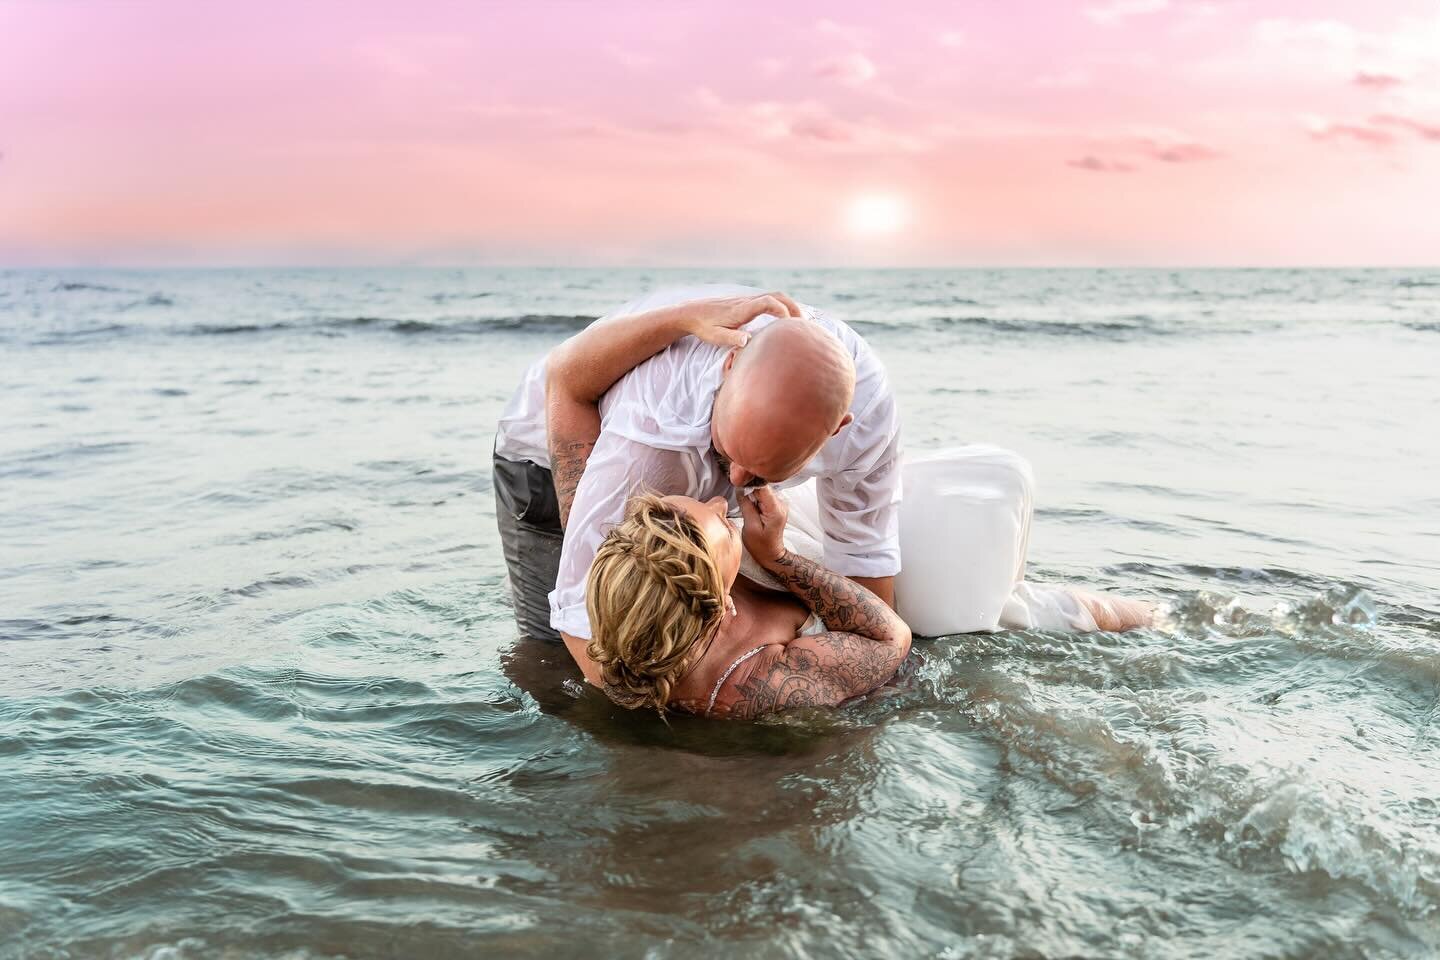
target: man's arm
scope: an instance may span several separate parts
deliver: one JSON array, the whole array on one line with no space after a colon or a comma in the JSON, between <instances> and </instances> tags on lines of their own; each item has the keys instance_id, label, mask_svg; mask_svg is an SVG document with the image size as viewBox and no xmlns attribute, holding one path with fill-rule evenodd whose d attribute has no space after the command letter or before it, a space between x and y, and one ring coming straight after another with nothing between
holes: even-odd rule
<instances>
[{"instance_id":1,"label":"man's arm","mask_svg":"<svg viewBox=\"0 0 1440 960\"><path fill-rule=\"evenodd\" d=\"M900 467L898 459L898 442L894 442L875 467L861 477L843 482L822 475L816 484L821 523L825 536L826 565L875 592L891 609L895 608L894 577L900 566L898 530L900 485Z\"/></svg>"},{"instance_id":2,"label":"man's arm","mask_svg":"<svg viewBox=\"0 0 1440 960\"><path fill-rule=\"evenodd\" d=\"M697 300L592 325L554 349L546 360L546 399L548 444L562 527L567 527L575 493L601 429L600 399L624 374L686 335L694 335L709 343L735 348L744 347L750 336L737 328L763 314L800 315L800 308L788 297L778 294Z\"/></svg>"}]
</instances>

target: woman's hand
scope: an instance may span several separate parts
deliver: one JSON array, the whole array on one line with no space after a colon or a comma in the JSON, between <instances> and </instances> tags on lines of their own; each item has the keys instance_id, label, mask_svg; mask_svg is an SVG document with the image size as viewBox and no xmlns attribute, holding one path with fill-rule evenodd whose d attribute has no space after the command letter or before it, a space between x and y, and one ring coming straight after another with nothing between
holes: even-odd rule
<instances>
[{"instance_id":1,"label":"woman's hand","mask_svg":"<svg viewBox=\"0 0 1440 960\"><path fill-rule=\"evenodd\" d=\"M744 524L741 538L747 550L755 560L768 569L785 553L784 533L788 517L788 508L783 498L777 495L770 486L764 485L739 495L739 502Z\"/></svg>"},{"instance_id":2,"label":"woman's hand","mask_svg":"<svg viewBox=\"0 0 1440 960\"><path fill-rule=\"evenodd\" d=\"M763 295L750 295L694 301L688 305L684 325L687 332L707 343L723 347L743 347L749 342L749 334L737 329L759 316L768 314L777 317L802 317L803 313L798 304L786 295L777 292Z\"/></svg>"}]
</instances>

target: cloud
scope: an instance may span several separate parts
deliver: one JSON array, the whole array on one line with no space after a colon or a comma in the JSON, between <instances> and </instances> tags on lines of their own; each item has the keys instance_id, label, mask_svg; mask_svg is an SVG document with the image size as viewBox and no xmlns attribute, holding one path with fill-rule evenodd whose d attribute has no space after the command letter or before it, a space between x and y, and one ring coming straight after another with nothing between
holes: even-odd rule
<instances>
[{"instance_id":1,"label":"cloud","mask_svg":"<svg viewBox=\"0 0 1440 960\"><path fill-rule=\"evenodd\" d=\"M1225 156L1222 152L1214 148L1195 142L1165 142L1150 140L1143 143L1141 149L1150 158L1167 163L1188 163L1216 159Z\"/></svg>"},{"instance_id":2,"label":"cloud","mask_svg":"<svg viewBox=\"0 0 1440 960\"><path fill-rule=\"evenodd\" d=\"M1406 131L1428 141L1440 142L1440 124L1427 123L1408 116L1390 113L1373 115L1363 122L1332 122L1312 117L1308 123L1310 137L1316 141L1333 142L1349 140L1375 147L1391 147L1400 140L1395 130Z\"/></svg>"},{"instance_id":3,"label":"cloud","mask_svg":"<svg viewBox=\"0 0 1440 960\"><path fill-rule=\"evenodd\" d=\"M940 46L952 49L957 49L963 47L967 41L964 32L952 30L941 33L937 39Z\"/></svg>"},{"instance_id":4,"label":"cloud","mask_svg":"<svg viewBox=\"0 0 1440 960\"><path fill-rule=\"evenodd\" d=\"M933 138L882 124L872 119L852 120L837 116L825 105L815 100L787 101L772 100L744 103L726 101L709 88L703 87L695 91L692 99L705 113L700 122L730 142L763 145L797 142L854 154L918 153L932 149Z\"/></svg>"},{"instance_id":5,"label":"cloud","mask_svg":"<svg viewBox=\"0 0 1440 960\"><path fill-rule=\"evenodd\" d=\"M1427 140L1440 141L1440 124L1428 124L1408 117L1391 114L1384 114L1371 117L1371 123L1397 127L1408 130Z\"/></svg>"},{"instance_id":6,"label":"cloud","mask_svg":"<svg viewBox=\"0 0 1440 960\"><path fill-rule=\"evenodd\" d=\"M1398 85L1403 82L1400 78L1389 74L1360 71L1355 74L1353 81L1355 85L1368 88L1383 90Z\"/></svg>"},{"instance_id":7,"label":"cloud","mask_svg":"<svg viewBox=\"0 0 1440 960\"><path fill-rule=\"evenodd\" d=\"M789 135L803 139L811 139L829 143L851 143L854 138L849 128L841 122L829 116L798 117L789 124Z\"/></svg>"},{"instance_id":8,"label":"cloud","mask_svg":"<svg viewBox=\"0 0 1440 960\"><path fill-rule=\"evenodd\" d=\"M1350 139L1373 147L1386 147L1395 143L1396 137L1388 131L1371 126L1332 122L1312 125L1308 134L1313 140L1325 142L1336 142Z\"/></svg>"},{"instance_id":9,"label":"cloud","mask_svg":"<svg viewBox=\"0 0 1440 960\"><path fill-rule=\"evenodd\" d=\"M835 81L848 86L856 87L861 86L873 79L877 72L875 65L869 58L857 51L829 58L818 65L815 71L816 76Z\"/></svg>"},{"instance_id":10,"label":"cloud","mask_svg":"<svg viewBox=\"0 0 1440 960\"><path fill-rule=\"evenodd\" d=\"M1136 16L1160 12L1170 8L1170 0L1114 0L1103 6L1085 8L1085 15L1093 21L1103 25L1109 25Z\"/></svg>"},{"instance_id":11,"label":"cloud","mask_svg":"<svg viewBox=\"0 0 1440 960\"><path fill-rule=\"evenodd\" d=\"M1110 173L1128 173L1136 171L1136 166L1122 161L1102 158L1094 155L1086 155L1080 158L1067 161L1067 166L1074 168L1093 172Z\"/></svg>"},{"instance_id":12,"label":"cloud","mask_svg":"<svg viewBox=\"0 0 1440 960\"><path fill-rule=\"evenodd\" d=\"M1274 18L1261 20L1252 26L1250 48L1239 57L1216 60L1214 64L1229 71L1274 76L1278 69L1325 79L1344 77L1359 85L1382 89L1432 74L1440 67L1440 16L1401 19L1391 31L1365 31L1335 19L1301 20Z\"/></svg>"}]
</instances>

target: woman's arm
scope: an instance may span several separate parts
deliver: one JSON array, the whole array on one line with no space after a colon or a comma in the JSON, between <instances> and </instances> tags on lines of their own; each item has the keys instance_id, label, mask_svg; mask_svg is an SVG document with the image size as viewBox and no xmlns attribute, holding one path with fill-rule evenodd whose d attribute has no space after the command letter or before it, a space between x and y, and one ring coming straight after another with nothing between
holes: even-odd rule
<instances>
[{"instance_id":1,"label":"woman's arm","mask_svg":"<svg viewBox=\"0 0 1440 960\"><path fill-rule=\"evenodd\" d=\"M865 587L783 547L785 506L768 487L761 487L740 503L745 517L745 541L753 557L823 620L830 632L798 638L773 655L764 656L737 686L742 696L729 707L728 715L742 720L793 707L834 705L877 689L893 676L911 647L911 630L885 602Z\"/></svg>"},{"instance_id":2,"label":"woman's arm","mask_svg":"<svg viewBox=\"0 0 1440 960\"><path fill-rule=\"evenodd\" d=\"M546 361L546 387L548 443L562 526L568 525L569 511L586 462L601 429L599 402L607 390L627 372L686 335L694 335L709 343L736 348L744 347L750 336L737 329L762 314L800 316L800 308L788 297L778 294L699 300L661 308L611 322L593 324L553 350Z\"/></svg>"}]
</instances>

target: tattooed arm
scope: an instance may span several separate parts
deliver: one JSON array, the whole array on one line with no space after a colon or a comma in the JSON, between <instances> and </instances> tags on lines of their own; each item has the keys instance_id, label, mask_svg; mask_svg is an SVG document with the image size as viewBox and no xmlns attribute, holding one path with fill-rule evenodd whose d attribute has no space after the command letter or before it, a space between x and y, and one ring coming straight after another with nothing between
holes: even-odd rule
<instances>
[{"instance_id":1,"label":"tattooed arm","mask_svg":"<svg viewBox=\"0 0 1440 960\"><path fill-rule=\"evenodd\" d=\"M691 301L592 325L554 349L546 360L546 394L548 443L562 526L567 527L574 496L588 458L601 431L599 400L624 374L686 335L694 335L711 344L739 348L747 344L749 335L737 329L762 314L801 316L800 307L782 293Z\"/></svg>"},{"instance_id":2,"label":"tattooed arm","mask_svg":"<svg viewBox=\"0 0 1440 960\"><path fill-rule=\"evenodd\" d=\"M729 707L728 716L743 720L794 707L834 705L875 690L891 678L910 650L911 633L906 623L880 598L865 587L783 547L783 532L786 514L783 502L768 488L758 488L751 498L742 498L746 546L754 557L825 623L830 632L801 638L762 654L747 675L736 686L742 696Z\"/></svg>"}]
</instances>

